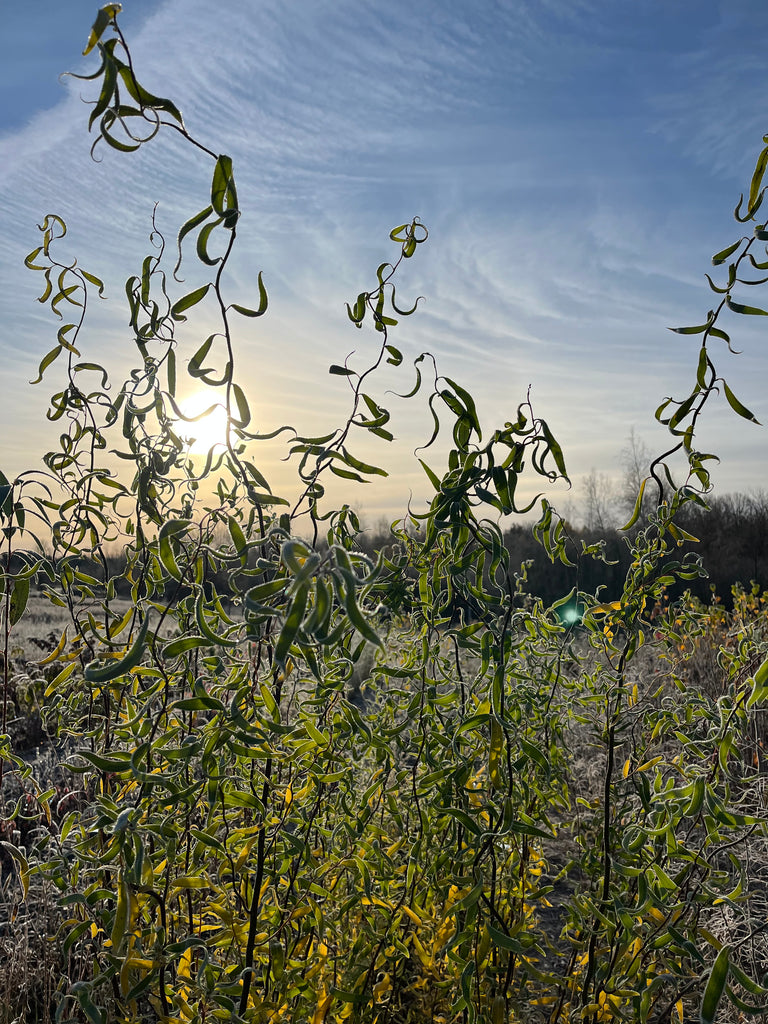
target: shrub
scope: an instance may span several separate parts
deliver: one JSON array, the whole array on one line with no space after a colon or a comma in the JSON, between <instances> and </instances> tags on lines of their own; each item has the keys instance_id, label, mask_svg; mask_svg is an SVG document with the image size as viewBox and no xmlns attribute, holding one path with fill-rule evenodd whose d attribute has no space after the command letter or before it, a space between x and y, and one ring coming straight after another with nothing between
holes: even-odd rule
<instances>
[{"instance_id":1,"label":"shrub","mask_svg":"<svg viewBox=\"0 0 768 1024\"><path fill-rule=\"evenodd\" d=\"M657 613L667 587L700 574L695 557L677 557L683 509L705 503L710 458L694 447L698 417L720 389L737 414L753 419L716 370L708 342L730 340L720 324L725 312L761 313L733 297L767 236L762 225L714 258L729 265L728 281L704 324L677 330L701 339L694 386L685 401L664 400L656 415L671 433L671 449L651 463L629 524L631 560L619 601L578 589L548 608L526 593L525 567L512 566L497 518L524 512L516 492L522 473L567 480L563 450L525 397L513 418L484 440L472 396L421 353L404 390L425 397L435 422L427 447L446 429L452 442L444 471L422 464L434 492L429 508L393 525L391 543L374 558L361 551L354 509L325 507L328 474L363 481L383 472L354 453L360 432L391 441L390 414L375 393L376 370L385 362L407 373L408 360L391 339L399 318L417 313L396 291L401 271L428 236L418 217L392 230L396 254L346 308L352 324L372 325L378 344L368 365L329 368L351 388L348 418L320 437L281 426L301 491L293 503L270 490L245 394L236 379L235 323L266 315L269 298L260 274L251 306L231 301L226 278L240 215L232 161L192 138L176 105L139 85L114 3L100 11L88 45L102 55L90 124L99 143L131 151L172 130L212 163L211 197L179 228L177 262L153 220L153 250L126 285L138 364L112 398L108 370L79 352L88 300L103 290L98 276L59 254L67 228L52 214L26 264L46 279L41 298L65 321L40 365L39 381L65 363L65 379L48 412L64 431L40 472L0 480L5 543L5 652L35 579L71 619L46 664L58 666L45 691L46 713L70 747L65 767L83 777L81 806L56 813L55 792L38 785L35 797L43 826L26 844L4 840L24 896L38 883L58 892L62 975L55 1003L57 1021L450 1021L680 1019L698 1002L703 1021L712 1021L724 992L739 1009L763 1005L767 990L749 958L765 926L751 923L763 881L740 864L764 843L760 764L742 754L768 689L765 635L754 631L740 640L739 669L726 669L722 694L694 688L660 659L687 645L676 612ZM183 438L177 394L176 328L204 302L219 316L219 329L199 344L186 369L226 409L226 444L196 467ZM550 557L586 567L601 545L570 546L567 525L545 497L534 533ZM176 272L191 248L208 280L190 292L179 290ZM742 222L757 220L768 148L760 156ZM111 443L133 474L129 483L101 459ZM584 609L581 627L563 625L558 610L570 602ZM6 742L4 763L23 767ZM685 629L702 614L684 607Z\"/></svg>"}]
</instances>

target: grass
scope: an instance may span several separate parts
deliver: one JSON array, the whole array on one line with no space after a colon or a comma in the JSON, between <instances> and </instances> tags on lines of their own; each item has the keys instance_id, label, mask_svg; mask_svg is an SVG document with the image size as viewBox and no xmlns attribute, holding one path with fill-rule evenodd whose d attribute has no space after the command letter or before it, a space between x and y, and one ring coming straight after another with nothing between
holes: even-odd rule
<instances>
[{"instance_id":1,"label":"grass","mask_svg":"<svg viewBox=\"0 0 768 1024\"><path fill-rule=\"evenodd\" d=\"M66 609L53 609L44 597L32 596L25 616L13 631L10 654L7 719L14 751L22 760L12 769L5 764L0 845L0 1024L22 1024L53 1019L56 1006L72 985L91 976L92 964L65 941L67 912L58 901L65 895L33 870L27 877L16 849L33 864L57 838L57 826L72 809L87 812L92 795L82 777L61 767L65 752L45 700L46 685L62 666L58 661L41 664L58 643L66 621ZM538 859L541 885L553 887L547 898L539 900L529 922L541 937L544 955L538 967L567 975L572 951L578 946L579 914L573 908L595 891L595 874L588 860L600 842L596 813L605 779L606 759L601 704L582 700L561 736L568 767L567 800L558 814L559 838L531 846L530 856ZM680 644L648 647L634 660L629 686L637 685L633 714L638 726L650 716L681 715L693 699L716 710L749 669L738 665L736 655L749 627L763 638L762 611L743 598L730 616L714 608L699 616L699 632L681 627ZM702 912L700 922L716 942L727 943L735 950L735 962L753 977L763 977L768 962L768 843L761 829L751 826L733 830L734 857L725 844L714 867L733 880L733 896ZM762 815L768 802L768 774L763 773L767 712L758 709L751 717L739 751L752 790L743 797L743 810ZM561 687L583 697L584 684L599 671L600 660L579 631L572 634L562 664ZM681 748L673 733L664 733L650 750L637 749L646 739L629 727L617 748L617 772L639 770L638 758L659 757L672 766ZM375 717L387 701L381 675L372 667L368 681L358 678L360 710ZM396 631L391 632L386 653L377 659L395 663L399 652ZM630 799L620 811L629 824L636 819L639 808ZM287 690L286 711L306 696L297 687ZM682 1002L692 1013L700 994L694 987ZM545 1008L529 1007L527 1015L530 1020L546 1020ZM456 670L470 679L476 666L466 659ZM391 1022L411 1020L405 1007ZM721 1020L739 1020L732 1010Z\"/></svg>"}]
</instances>

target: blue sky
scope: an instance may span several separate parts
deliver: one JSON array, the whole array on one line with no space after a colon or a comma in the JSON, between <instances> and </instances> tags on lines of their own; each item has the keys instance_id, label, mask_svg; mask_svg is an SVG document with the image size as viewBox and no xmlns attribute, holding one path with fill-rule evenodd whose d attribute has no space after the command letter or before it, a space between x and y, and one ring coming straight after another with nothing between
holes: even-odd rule
<instances>
[{"instance_id":1,"label":"blue sky","mask_svg":"<svg viewBox=\"0 0 768 1024\"><path fill-rule=\"evenodd\" d=\"M431 350L441 371L470 388L489 430L513 417L530 384L534 407L561 440L575 488L553 493L556 503L578 502L582 480L592 469L618 477L620 451L632 427L657 452L666 441L652 414L665 395L686 396L695 377L697 346L665 328L702 322L712 303L704 278L712 254L739 237L731 209L748 183L767 123L763 119L768 8L762 0L428 0L379 4L362 0L244 0L213 5L201 0L127 0L121 17L142 85L175 100L194 136L233 157L243 215L229 286L232 301L252 302L256 272L263 270L271 301L269 315L241 333L239 378L251 397L255 423L264 430L288 422L307 432L334 426L346 410L344 383L326 372L352 350L370 351L376 340L347 322L343 304L373 282L377 265L394 254L388 230L418 214L430 229L430 240L402 271L402 296L425 295L419 314L401 322L392 339L409 359ZM35 301L40 281L21 264L38 239L35 225L47 212L59 212L70 225L69 253L106 280L110 302L98 309L85 343L87 356L105 363L118 384L133 355L122 285L147 252L152 205L168 238L204 203L211 168L169 136L130 156L103 150L103 162L91 162L82 84L57 78L59 71L91 69L96 61L79 57L98 6L78 0L39 0L33 7L9 5L0 46L0 324L4 372L0 381L0 467L9 475L31 466L55 443L58 431L43 419L48 395L60 383L55 371L36 389L27 384L56 335L53 321ZM395 445L358 449L390 470L389 479L346 493L371 521L401 514L410 495L426 497L426 481L411 452L430 429L424 405L392 401ZM723 457L714 477L720 492L766 487L767 431L736 418L722 401L703 425L699 446ZM738 358L717 351L719 372L762 422L768 422L768 354L762 317L732 323ZM274 445L264 451L265 471L276 490L289 488L290 471ZM191 318L182 344L189 355L208 332Z\"/></svg>"}]
</instances>

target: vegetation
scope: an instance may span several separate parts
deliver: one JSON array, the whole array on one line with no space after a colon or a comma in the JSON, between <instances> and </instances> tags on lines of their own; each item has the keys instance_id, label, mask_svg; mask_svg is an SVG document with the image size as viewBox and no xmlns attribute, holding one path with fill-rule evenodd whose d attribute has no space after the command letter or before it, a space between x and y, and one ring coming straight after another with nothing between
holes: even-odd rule
<instances>
[{"instance_id":1,"label":"vegetation","mask_svg":"<svg viewBox=\"0 0 768 1024\"><path fill-rule=\"evenodd\" d=\"M126 285L138 365L119 388L110 390L108 370L80 351L88 306L103 290L99 277L61 254L66 227L52 214L26 264L45 279L41 298L62 321L55 345L40 362L39 381L66 367L48 414L62 432L44 467L0 482L4 546L4 732L22 696L11 653L35 580L69 622L29 683L64 754L65 779L48 786L3 739L5 882L17 895L8 929L39 914L40 970L7 972L6 1019L106 1022L343 1022L659 1021L768 1010L763 938L766 930L763 710L768 692L767 599L758 589L738 592L732 612L687 598L668 606L669 590L701 576L685 514L705 507L711 456L696 449L696 428L706 406L721 392L737 415L754 420L716 370L713 345L729 342L724 317L765 313L735 298L768 264L755 257L768 232L759 220L768 145L735 216L755 229L714 256L728 274L704 323L676 330L701 342L688 397L664 400L655 415L669 429L669 449L650 461L627 524L628 565L615 598L588 591L589 566L605 556L601 541L573 543L566 523L545 497L533 533L550 559L575 567L575 589L549 604L528 594L525 567L513 563L498 519L531 510L516 495L524 471L548 483L567 476L562 448L525 398L510 421L483 439L473 397L423 353L410 361L391 340L398 319L418 311L400 298L400 274L428 235L418 217L392 230L395 255L347 307L353 325L374 328L370 363L329 368L350 386L347 422L319 437L280 427L301 488L293 504L270 489L236 369L236 331L268 312L267 292L260 274L251 306L233 300L226 280L240 215L232 161L191 136L176 105L141 86L117 21L119 3L101 9L87 46L102 56L90 122L97 142L130 152L168 130L190 143L190 159L211 161L211 194L180 228L173 252L153 220L152 251ZM405 395L426 398L435 425L425 449L447 431L452 446L443 470L422 462L434 494L427 510L408 514L376 557L364 554L354 509L325 507L328 474L363 482L383 472L354 453L364 434L390 441L390 414L376 393L376 371L384 362L401 370ZM195 465L178 424L176 329L204 303L219 328L199 344L186 369L227 410L226 445ZM191 259L203 283L185 292L176 274ZM111 447L129 468L127 481L104 458ZM118 600L121 579L130 586L130 602Z\"/></svg>"}]
</instances>

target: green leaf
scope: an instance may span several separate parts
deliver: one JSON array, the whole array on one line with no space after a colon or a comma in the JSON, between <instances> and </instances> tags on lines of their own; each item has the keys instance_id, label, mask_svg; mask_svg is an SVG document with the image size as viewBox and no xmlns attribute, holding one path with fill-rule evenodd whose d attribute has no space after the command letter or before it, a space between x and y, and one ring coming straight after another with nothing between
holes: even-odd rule
<instances>
[{"instance_id":1,"label":"green leaf","mask_svg":"<svg viewBox=\"0 0 768 1024\"><path fill-rule=\"evenodd\" d=\"M567 472L564 457L561 446L557 441L546 423L542 419L540 426L542 433L548 446L548 451L554 460L558 471L563 479L568 481Z\"/></svg>"},{"instance_id":2,"label":"green leaf","mask_svg":"<svg viewBox=\"0 0 768 1024\"><path fill-rule=\"evenodd\" d=\"M198 349L191 358L188 365L188 372L192 377L197 378L201 377L213 371L213 368L201 368L201 364L206 357L215 339L216 335L211 335L206 340Z\"/></svg>"},{"instance_id":3,"label":"green leaf","mask_svg":"<svg viewBox=\"0 0 768 1024\"><path fill-rule=\"evenodd\" d=\"M173 273L175 278L182 261L182 252L181 248L183 239L192 231L203 223L213 212L213 208L208 206L190 219L182 226L177 237L178 258Z\"/></svg>"},{"instance_id":4,"label":"green leaf","mask_svg":"<svg viewBox=\"0 0 768 1024\"><path fill-rule=\"evenodd\" d=\"M496 947L519 953L525 953L525 947L518 938L508 935L492 925L488 924L488 929L492 942Z\"/></svg>"},{"instance_id":5,"label":"green leaf","mask_svg":"<svg viewBox=\"0 0 768 1024\"><path fill-rule=\"evenodd\" d=\"M757 307L745 305L733 301L730 296L726 296L726 303L731 310L737 313L747 315L755 315L768 316L768 311L762 309Z\"/></svg>"},{"instance_id":6,"label":"green leaf","mask_svg":"<svg viewBox=\"0 0 768 1024\"><path fill-rule=\"evenodd\" d=\"M204 636L194 635L189 635L172 641L165 646L163 650L163 656L167 658L174 658L189 650L204 647L209 647L212 645L210 639Z\"/></svg>"},{"instance_id":7,"label":"green leaf","mask_svg":"<svg viewBox=\"0 0 768 1024\"><path fill-rule=\"evenodd\" d=\"M747 204L747 208L744 214L740 213L744 198L742 193L734 211L734 218L741 223L745 223L753 218L761 206L764 198L765 189L762 189L758 194L754 202Z\"/></svg>"},{"instance_id":8,"label":"green leaf","mask_svg":"<svg viewBox=\"0 0 768 1024\"><path fill-rule=\"evenodd\" d=\"M190 698L184 698L173 703L173 707L179 710L194 711L200 710L225 711L225 705L219 699L209 696L201 695Z\"/></svg>"},{"instance_id":9,"label":"green leaf","mask_svg":"<svg viewBox=\"0 0 768 1024\"><path fill-rule=\"evenodd\" d=\"M237 197L232 168L232 159L225 155L220 155L217 160L213 176L211 190L211 204L214 210L222 219L226 228L231 230L235 226L239 213L237 206Z\"/></svg>"},{"instance_id":10,"label":"green leaf","mask_svg":"<svg viewBox=\"0 0 768 1024\"><path fill-rule=\"evenodd\" d=\"M146 613L133 645L123 658L117 661L110 662L99 668L92 663L86 666L84 674L86 680L97 683L108 682L129 671L140 663L146 644L146 638L149 626L149 615Z\"/></svg>"},{"instance_id":11,"label":"green leaf","mask_svg":"<svg viewBox=\"0 0 768 1024\"><path fill-rule=\"evenodd\" d=\"M110 937L113 951L118 951L124 937L129 918L130 902L130 896L125 878L121 875L117 882L117 893L116 904Z\"/></svg>"},{"instance_id":12,"label":"green leaf","mask_svg":"<svg viewBox=\"0 0 768 1024\"><path fill-rule=\"evenodd\" d=\"M308 734L318 746L328 746L330 742L329 738L317 728L311 718L307 717L302 720L302 723Z\"/></svg>"},{"instance_id":13,"label":"green leaf","mask_svg":"<svg viewBox=\"0 0 768 1024\"><path fill-rule=\"evenodd\" d=\"M472 426L480 441L482 438L482 434L474 400L468 391L446 376L445 380L449 384L463 404Z\"/></svg>"},{"instance_id":14,"label":"green leaf","mask_svg":"<svg viewBox=\"0 0 768 1024\"><path fill-rule=\"evenodd\" d=\"M345 609L351 623L360 635L365 638L368 642L382 648L383 644L381 639L364 616L359 607L356 600L356 593L354 587L348 583L343 595Z\"/></svg>"},{"instance_id":15,"label":"green leaf","mask_svg":"<svg viewBox=\"0 0 768 1024\"><path fill-rule=\"evenodd\" d=\"M329 368L329 374L343 376L351 376L355 375L355 371L349 368L336 364L332 364Z\"/></svg>"},{"instance_id":16,"label":"green leaf","mask_svg":"<svg viewBox=\"0 0 768 1024\"><path fill-rule=\"evenodd\" d=\"M451 913L456 914L469 909L477 904L482 896L486 883L482 880L474 886L472 890L463 897L455 904L451 908Z\"/></svg>"},{"instance_id":17,"label":"green leaf","mask_svg":"<svg viewBox=\"0 0 768 1024\"><path fill-rule=\"evenodd\" d=\"M86 1016L89 1024L106 1024L106 1011L102 1012L93 1002L89 993L89 986L84 982L77 982L70 987L70 994L74 994L80 1006L80 1008Z\"/></svg>"},{"instance_id":18,"label":"green leaf","mask_svg":"<svg viewBox=\"0 0 768 1024\"><path fill-rule=\"evenodd\" d=\"M717 294L727 294L735 281L735 270L734 266L731 266L729 276L729 283L723 287L716 285L708 273L704 275L708 282L710 289Z\"/></svg>"},{"instance_id":19,"label":"green leaf","mask_svg":"<svg viewBox=\"0 0 768 1024\"><path fill-rule=\"evenodd\" d=\"M340 468L339 466L332 462L327 466L333 474L341 478L351 480L360 483L365 483L366 481L357 473Z\"/></svg>"},{"instance_id":20,"label":"green leaf","mask_svg":"<svg viewBox=\"0 0 768 1024\"><path fill-rule=\"evenodd\" d=\"M706 388L706 373L709 361L706 347L704 344L700 351L697 369L697 383L700 389Z\"/></svg>"},{"instance_id":21,"label":"green leaf","mask_svg":"<svg viewBox=\"0 0 768 1024\"><path fill-rule=\"evenodd\" d=\"M210 645L223 646L231 647L236 645L237 641L230 639L228 635L221 635L214 632L211 628L206 618L204 606L205 595L202 589L198 593L195 603L195 618L201 634L207 637ZM228 634L234 631L231 627L227 632Z\"/></svg>"},{"instance_id":22,"label":"green leaf","mask_svg":"<svg viewBox=\"0 0 768 1024\"><path fill-rule=\"evenodd\" d=\"M369 297L368 292L362 292L358 295L353 309L347 302L346 307L349 319L358 327L361 327L365 314L367 306L367 301Z\"/></svg>"},{"instance_id":23,"label":"green leaf","mask_svg":"<svg viewBox=\"0 0 768 1024\"><path fill-rule=\"evenodd\" d=\"M551 767L545 755L540 751L538 747L521 736L520 741L522 749L526 756L535 762L544 773L548 776L551 771Z\"/></svg>"},{"instance_id":24,"label":"green leaf","mask_svg":"<svg viewBox=\"0 0 768 1024\"><path fill-rule=\"evenodd\" d=\"M13 589L10 600L9 619L11 627L19 621L23 614L26 607L29 595L30 585L29 579L19 577L15 577L13 585Z\"/></svg>"},{"instance_id":25,"label":"green leaf","mask_svg":"<svg viewBox=\"0 0 768 1024\"><path fill-rule=\"evenodd\" d=\"M280 665L284 664L290 647L301 625L305 611L310 585L310 581L305 581L296 590L290 608L275 645L274 658Z\"/></svg>"},{"instance_id":26,"label":"green leaf","mask_svg":"<svg viewBox=\"0 0 768 1024\"><path fill-rule=\"evenodd\" d=\"M126 131L128 131L122 120L112 110L107 110L101 120L100 127L101 138L111 147L121 152L134 152L140 148L141 142L131 143L125 143L114 137L109 130L117 120ZM140 111L135 111L136 115L140 117Z\"/></svg>"},{"instance_id":27,"label":"green leaf","mask_svg":"<svg viewBox=\"0 0 768 1024\"><path fill-rule=\"evenodd\" d=\"M688 327L672 328L668 328L671 332L685 335L691 335L705 332L710 325L709 320L706 324Z\"/></svg>"},{"instance_id":28,"label":"green leaf","mask_svg":"<svg viewBox=\"0 0 768 1024\"><path fill-rule=\"evenodd\" d=\"M460 809L452 807L447 807L446 812L456 819L465 829L475 836L479 836L482 831L481 827L464 811Z\"/></svg>"},{"instance_id":29,"label":"green leaf","mask_svg":"<svg viewBox=\"0 0 768 1024\"><path fill-rule=\"evenodd\" d=\"M131 770L131 754L127 752L112 752L109 757L101 755L86 749L78 750L78 755L88 761L101 771L111 773L123 773ZM66 766L70 768L74 768L71 764ZM75 770L83 771L85 769L80 768Z\"/></svg>"},{"instance_id":30,"label":"green leaf","mask_svg":"<svg viewBox=\"0 0 768 1024\"><path fill-rule=\"evenodd\" d=\"M726 398L732 409L740 416L756 424L760 425L754 414L741 403L735 396L726 382L722 380L723 385Z\"/></svg>"},{"instance_id":31,"label":"green leaf","mask_svg":"<svg viewBox=\"0 0 768 1024\"><path fill-rule=\"evenodd\" d=\"M440 492L441 488L441 481L431 468L421 459L418 459L421 465L431 482L436 492Z\"/></svg>"},{"instance_id":32,"label":"green leaf","mask_svg":"<svg viewBox=\"0 0 768 1024\"><path fill-rule=\"evenodd\" d=\"M642 506L644 493L648 478L647 478L642 481L635 504L633 511L627 523L620 527L620 531L627 531L636 523L639 517Z\"/></svg>"},{"instance_id":33,"label":"green leaf","mask_svg":"<svg viewBox=\"0 0 768 1024\"><path fill-rule=\"evenodd\" d=\"M739 248L744 239L740 238L734 243L716 254L712 258L713 265L719 265L725 262L729 256Z\"/></svg>"},{"instance_id":34,"label":"green leaf","mask_svg":"<svg viewBox=\"0 0 768 1024\"><path fill-rule=\"evenodd\" d=\"M85 280L98 289L98 294L99 298L103 299L104 284L100 278L96 278L96 275L85 270L81 270L82 275L84 276Z\"/></svg>"},{"instance_id":35,"label":"green leaf","mask_svg":"<svg viewBox=\"0 0 768 1024\"><path fill-rule=\"evenodd\" d=\"M234 396L238 411L237 417L232 417L234 425L238 427L245 428L250 421L251 417L249 406L244 393L239 385L232 383L232 392Z\"/></svg>"},{"instance_id":36,"label":"green leaf","mask_svg":"<svg viewBox=\"0 0 768 1024\"><path fill-rule=\"evenodd\" d=\"M247 541L239 522L232 516L227 517L228 528L233 545L233 549L240 557L241 566L245 567L247 563Z\"/></svg>"},{"instance_id":37,"label":"green leaf","mask_svg":"<svg viewBox=\"0 0 768 1024\"><path fill-rule=\"evenodd\" d=\"M258 285L260 301L259 308L255 310L233 303L230 308L247 317L253 318L262 316L266 311L268 307L268 298L266 290L263 284L262 273L258 273Z\"/></svg>"},{"instance_id":38,"label":"green leaf","mask_svg":"<svg viewBox=\"0 0 768 1024\"><path fill-rule=\"evenodd\" d=\"M373 475L379 475L384 477L388 476L387 471L378 467L363 462L355 457L342 447L342 457L344 462L352 468L362 473Z\"/></svg>"},{"instance_id":39,"label":"green leaf","mask_svg":"<svg viewBox=\"0 0 768 1024\"><path fill-rule=\"evenodd\" d=\"M245 601L246 607L256 608L277 594L284 590L288 582L286 578L282 576L255 586L247 591L245 597Z\"/></svg>"},{"instance_id":40,"label":"green leaf","mask_svg":"<svg viewBox=\"0 0 768 1024\"><path fill-rule=\"evenodd\" d=\"M754 681L759 686L763 686L768 685L768 658L766 658L754 673Z\"/></svg>"},{"instance_id":41,"label":"green leaf","mask_svg":"<svg viewBox=\"0 0 768 1024\"><path fill-rule=\"evenodd\" d=\"M723 945L715 960L704 990L700 1011L700 1018L701 1024L714 1024L716 1012L726 984L729 970L729 947Z\"/></svg>"},{"instance_id":42,"label":"green leaf","mask_svg":"<svg viewBox=\"0 0 768 1024\"><path fill-rule=\"evenodd\" d=\"M189 293L177 301L171 308L171 315L173 319L179 322L185 322L187 318L182 315L183 312L200 302L206 295L212 284L209 283Z\"/></svg>"},{"instance_id":43,"label":"green leaf","mask_svg":"<svg viewBox=\"0 0 768 1024\"><path fill-rule=\"evenodd\" d=\"M750 186L749 201L750 209L754 206L758 197L768 161L768 147L765 147L760 154L753 175Z\"/></svg>"},{"instance_id":44,"label":"green leaf","mask_svg":"<svg viewBox=\"0 0 768 1024\"><path fill-rule=\"evenodd\" d=\"M57 334L57 339L60 345L79 357L80 353L78 350L71 342L67 341L66 336L70 331L75 330L75 324L64 324L59 330Z\"/></svg>"},{"instance_id":45,"label":"green leaf","mask_svg":"<svg viewBox=\"0 0 768 1024\"><path fill-rule=\"evenodd\" d=\"M319 633L324 634L327 630L333 603L332 591L328 584L319 576L315 582L315 598L312 610L304 625L304 629L307 633L317 637Z\"/></svg>"},{"instance_id":46,"label":"green leaf","mask_svg":"<svg viewBox=\"0 0 768 1024\"><path fill-rule=\"evenodd\" d=\"M683 421L690 411L699 393L699 386L697 385L692 394L685 400L680 403L677 409L667 422L671 431Z\"/></svg>"},{"instance_id":47,"label":"green leaf","mask_svg":"<svg viewBox=\"0 0 768 1024\"><path fill-rule=\"evenodd\" d=\"M175 554L169 538L185 534L191 524L190 520L184 519L180 520L170 520L162 526L158 536L158 549L161 562L171 576L179 582L182 578L182 574L177 564Z\"/></svg>"},{"instance_id":48,"label":"green leaf","mask_svg":"<svg viewBox=\"0 0 768 1024\"><path fill-rule=\"evenodd\" d=\"M127 65L121 65L119 73L129 93L142 109L149 108L156 110L161 110L171 115L179 124L183 125L183 119L179 110L170 100L158 97L150 93L136 80L132 68Z\"/></svg>"},{"instance_id":49,"label":"green leaf","mask_svg":"<svg viewBox=\"0 0 768 1024\"><path fill-rule=\"evenodd\" d=\"M214 229L223 223L223 218L217 218L216 220L204 226L199 233L196 245L196 250L199 260L208 266L214 266L221 262L222 257L212 257L208 255L207 247L210 236Z\"/></svg>"},{"instance_id":50,"label":"green leaf","mask_svg":"<svg viewBox=\"0 0 768 1024\"><path fill-rule=\"evenodd\" d=\"M80 362L73 367L73 371L74 373L91 371L92 372L100 373L102 378L100 387L104 388L107 387L109 377L108 372L104 367L97 363L89 362Z\"/></svg>"}]
</instances>

